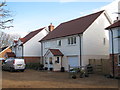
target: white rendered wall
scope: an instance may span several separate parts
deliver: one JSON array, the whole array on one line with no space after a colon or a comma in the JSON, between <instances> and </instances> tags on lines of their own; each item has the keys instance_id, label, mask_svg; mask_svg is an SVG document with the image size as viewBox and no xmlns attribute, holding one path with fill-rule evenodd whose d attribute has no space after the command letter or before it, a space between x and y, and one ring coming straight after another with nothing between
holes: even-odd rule
<instances>
[{"instance_id":1,"label":"white rendered wall","mask_svg":"<svg viewBox=\"0 0 120 90\"><path fill-rule=\"evenodd\" d=\"M41 45L39 41L48 34L48 33L45 29L41 31L36 35L24 44L24 56L27 57L40 57L41 53Z\"/></svg>"}]
</instances>

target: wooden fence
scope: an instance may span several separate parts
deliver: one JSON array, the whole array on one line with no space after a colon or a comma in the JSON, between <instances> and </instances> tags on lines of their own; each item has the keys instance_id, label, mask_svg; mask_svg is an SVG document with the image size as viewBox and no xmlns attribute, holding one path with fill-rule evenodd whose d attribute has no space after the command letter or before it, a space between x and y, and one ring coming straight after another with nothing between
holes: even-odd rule
<instances>
[{"instance_id":1,"label":"wooden fence","mask_svg":"<svg viewBox=\"0 0 120 90\"><path fill-rule=\"evenodd\" d=\"M90 63L93 67L93 72L97 74L110 74L110 63L109 59L89 59L89 65Z\"/></svg>"}]
</instances>

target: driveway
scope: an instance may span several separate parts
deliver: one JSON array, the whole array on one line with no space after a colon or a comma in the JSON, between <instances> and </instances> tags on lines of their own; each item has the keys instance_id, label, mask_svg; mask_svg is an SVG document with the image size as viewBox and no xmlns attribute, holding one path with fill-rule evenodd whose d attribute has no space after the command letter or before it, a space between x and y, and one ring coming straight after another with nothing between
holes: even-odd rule
<instances>
[{"instance_id":1,"label":"driveway","mask_svg":"<svg viewBox=\"0 0 120 90\"><path fill-rule=\"evenodd\" d=\"M82 78L72 79L69 77L69 73L65 72L53 72L41 71L29 70L25 70L25 72L16 72L10 73L12 72L3 71L2 76L3 74L2 87L5 88L118 88L118 80L116 79L105 78L104 76L100 75L90 74L90 76L88 77Z\"/></svg>"}]
</instances>

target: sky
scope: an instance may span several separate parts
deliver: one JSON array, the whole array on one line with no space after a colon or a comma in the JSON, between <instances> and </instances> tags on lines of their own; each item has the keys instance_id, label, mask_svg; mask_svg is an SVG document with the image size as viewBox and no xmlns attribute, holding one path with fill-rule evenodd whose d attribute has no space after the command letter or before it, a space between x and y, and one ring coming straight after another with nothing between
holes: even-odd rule
<instances>
[{"instance_id":1,"label":"sky","mask_svg":"<svg viewBox=\"0 0 120 90\"><path fill-rule=\"evenodd\" d=\"M22 38L24 36L31 31L33 31L43 27L47 27L51 23L56 27L61 23L77 18L78 18L85 15L90 14L95 10L99 8L103 7L111 3L112 2L7 2L7 6L6 8L11 11L11 12L13 16L12 17L14 20L12 24L14 27L9 29L3 30L5 32L10 34L17 33L15 34L20 34Z\"/></svg>"}]
</instances>

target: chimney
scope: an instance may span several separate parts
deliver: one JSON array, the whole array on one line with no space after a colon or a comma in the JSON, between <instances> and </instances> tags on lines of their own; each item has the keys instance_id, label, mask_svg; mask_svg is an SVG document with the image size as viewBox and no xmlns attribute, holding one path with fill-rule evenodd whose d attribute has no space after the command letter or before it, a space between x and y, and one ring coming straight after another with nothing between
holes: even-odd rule
<instances>
[{"instance_id":1,"label":"chimney","mask_svg":"<svg viewBox=\"0 0 120 90\"><path fill-rule=\"evenodd\" d=\"M48 27L48 28L50 32L54 30L54 25L53 27L52 22Z\"/></svg>"}]
</instances>

